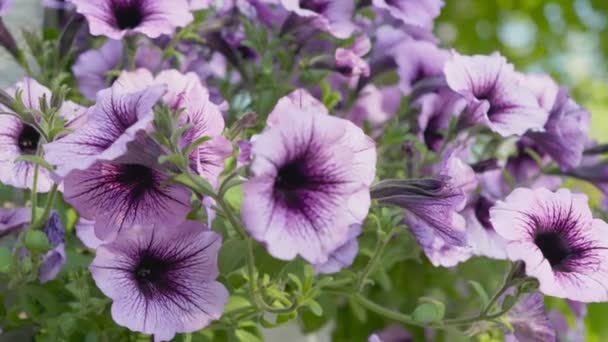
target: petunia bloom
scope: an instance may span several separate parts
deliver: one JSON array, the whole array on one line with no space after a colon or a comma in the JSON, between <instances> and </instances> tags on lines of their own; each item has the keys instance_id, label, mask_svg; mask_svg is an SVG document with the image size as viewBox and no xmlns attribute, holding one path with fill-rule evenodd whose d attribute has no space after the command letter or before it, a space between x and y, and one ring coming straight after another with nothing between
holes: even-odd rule
<instances>
[{"instance_id":1,"label":"petunia bloom","mask_svg":"<svg viewBox=\"0 0 608 342\"><path fill-rule=\"evenodd\" d=\"M354 224L350 229L345 243L334 251L328 258L327 262L320 264L314 264L313 267L314 271L318 274L329 274L339 272L339 271L352 265L359 251L359 247L357 238L361 232L361 224Z\"/></svg>"},{"instance_id":2,"label":"petunia bloom","mask_svg":"<svg viewBox=\"0 0 608 342\"><path fill-rule=\"evenodd\" d=\"M177 27L183 27L190 23L193 19L187 0L174 0L170 1L162 0L70 0L76 7L76 11L85 16L88 20L91 34L97 36L101 35L118 40L123 38L126 34L140 33L152 38L156 38L162 35L172 34Z\"/></svg>"},{"instance_id":3,"label":"petunia bloom","mask_svg":"<svg viewBox=\"0 0 608 342\"><path fill-rule=\"evenodd\" d=\"M439 15L444 3L442 0L372 0L372 4L379 9L387 10L392 16L402 21L403 23L424 28L432 28L434 19Z\"/></svg>"},{"instance_id":4,"label":"petunia bloom","mask_svg":"<svg viewBox=\"0 0 608 342\"><path fill-rule=\"evenodd\" d=\"M253 141L252 154L254 159L250 167L253 177L243 185L244 195L241 212L245 227L251 236L265 246L272 256L289 261L299 255L312 264L325 263L333 252L345 243L352 225L361 223L367 215L370 206L369 187L375 176L376 154L374 142L350 121L330 116L324 106L304 90L296 90L278 102L268 119L268 128Z\"/></svg>"},{"instance_id":5,"label":"petunia bloom","mask_svg":"<svg viewBox=\"0 0 608 342\"><path fill-rule=\"evenodd\" d=\"M57 166L56 172L58 176L64 177L74 170L85 170L98 160L113 160L125 154L127 149L127 144L135 139L137 133L141 131L148 131L152 130L153 113L152 108L162 97L166 92L166 86L154 86L138 92L128 93L122 92L116 87L103 90L98 95L96 104L86 112L86 122L74 132L56 141L45 146L46 160L50 163Z\"/></svg>"},{"instance_id":6,"label":"petunia bloom","mask_svg":"<svg viewBox=\"0 0 608 342\"><path fill-rule=\"evenodd\" d=\"M335 62L337 70L343 75L355 82L362 76L365 77L369 76L370 72L370 68L368 63L362 57L369 53L371 47L371 43L368 37L363 35L363 36L358 37L350 48L337 48L335 54Z\"/></svg>"},{"instance_id":7,"label":"petunia bloom","mask_svg":"<svg viewBox=\"0 0 608 342\"><path fill-rule=\"evenodd\" d=\"M584 302L608 301L608 265L606 261L608 254L607 225L604 221L593 218L585 195L572 193L566 189L561 189L556 192L552 192L544 188L534 189L517 188L503 201L499 201L490 211L490 220L494 228L507 242L507 254L510 260L523 260L526 266L526 274L538 279L541 292L554 296Z\"/></svg>"},{"instance_id":8,"label":"petunia bloom","mask_svg":"<svg viewBox=\"0 0 608 342\"><path fill-rule=\"evenodd\" d=\"M554 160L559 164L562 169L566 170L574 168L581 164L590 126L591 114L575 103L568 95L566 89L561 89L557 95L548 120L544 127L544 132L530 132L526 135Z\"/></svg>"},{"instance_id":9,"label":"petunia bloom","mask_svg":"<svg viewBox=\"0 0 608 342\"><path fill-rule=\"evenodd\" d=\"M6 14L12 5L13 0L0 0L0 16Z\"/></svg>"},{"instance_id":10,"label":"petunia bloom","mask_svg":"<svg viewBox=\"0 0 608 342\"><path fill-rule=\"evenodd\" d=\"M556 335L555 330L545 310L543 299L543 295L539 293L531 293L523 296L519 300L505 316L506 321L513 327L513 332L505 335L505 341L510 342L543 342L556 341Z\"/></svg>"},{"instance_id":11,"label":"petunia bloom","mask_svg":"<svg viewBox=\"0 0 608 342\"><path fill-rule=\"evenodd\" d=\"M42 230L47 236L48 240L52 247L43 257L38 272L38 278L43 284L54 279L55 279L64 266L66 261L65 242L64 236L65 232L65 229L58 213L59 212L52 212L42 229Z\"/></svg>"},{"instance_id":12,"label":"petunia bloom","mask_svg":"<svg viewBox=\"0 0 608 342\"><path fill-rule=\"evenodd\" d=\"M538 105L537 100L515 72L513 66L507 63L506 59L498 54L487 56L482 55L466 56L453 52L452 56L446 63L444 67L444 73L448 84L451 89L465 97L467 101L467 110L462 121L467 124L480 124L503 136L522 135L529 130L536 130L541 131L547 121L549 113Z\"/></svg>"},{"instance_id":13,"label":"petunia bloom","mask_svg":"<svg viewBox=\"0 0 608 342\"><path fill-rule=\"evenodd\" d=\"M480 194L463 212L463 217L465 218L466 226L467 243L471 248L473 254L496 259L507 259L506 248L506 242L494 229L490 220L490 210L496 201Z\"/></svg>"},{"instance_id":14,"label":"petunia bloom","mask_svg":"<svg viewBox=\"0 0 608 342\"><path fill-rule=\"evenodd\" d=\"M196 74L192 73L183 74L175 70L166 70L154 77L151 72L145 69L139 69L133 72L123 72L116 82L116 86L123 91L136 91L155 85L166 86L168 91L163 100L173 111L184 110L180 118L180 124L192 126L185 131L180 140L181 147L187 147L198 139L204 137L209 137L208 141L200 145L191 153L190 157L192 168L213 185L217 184L218 178L224 167L224 161L232 154L232 145L222 134L225 126L224 119L218 106L210 100L209 91L204 87Z\"/></svg>"},{"instance_id":15,"label":"petunia bloom","mask_svg":"<svg viewBox=\"0 0 608 342\"><path fill-rule=\"evenodd\" d=\"M351 19L355 6L354 0L343 0L339 1L327 0L279 0L285 9L291 12L299 17L299 23L305 25L311 25L320 30L326 31L338 38L344 39L349 37L355 29L355 26Z\"/></svg>"},{"instance_id":16,"label":"petunia bloom","mask_svg":"<svg viewBox=\"0 0 608 342\"><path fill-rule=\"evenodd\" d=\"M430 42L408 39L395 47L392 53L397 65L397 70L400 80L400 87L404 94L408 95L412 93L413 88L418 82L432 77L436 78L442 76L444 66L449 57L449 53Z\"/></svg>"},{"instance_id":17,"label":"petunia bloom","mask_svg":"<svg viewBox=\"0 0 608 342\"><path fill-rule=\"evenodd\" d=\"M30 223L31 217L31 208L13 208L15 209L0 208L0 237L2 237L13 232L22 229L26 225Z\"/></svg>"},{"instance_id":18,"label":"petunia bloom","mask_svg":"<svg viewBox=\"0 0 608 342\"><path fill-rule=\"evenodd\" d=\"M165 184L169 177L168 170L158 165L158 159L162 154L160 147L142 132L129 144L124 154L118 158L110 161L97 161L84 170L72 170L64 180L64 199L73 206L83 218L95 221L95 234L100 240L110 241L122 230L138 224L168 224L182 222L190 209L190 191L184 187L172 184Z\"/></svg>"},{"instance_id":19,"label":"petunia bloom","mask_svg":"<svg viewBox=\"0 0 608 342\"><path fill-rule=\"evenodd\" d=\"M44 143L43 137L34 127L23 122L13 115L0 115L0 181L5 184L20 188L31 188L33 184L35 164L25 161L14 162L18 157L35 155L39 146ZM26 78L21 82L17 83L15 87L7 91L12 97L18 90L22 92L22 99L26 108L36 111L40 111L40 99L45 97L47 101L51 100L52 95L49 89L41 85L33 79ZM85 109L67 100L59 111L59 117L67 121L68 126L85 111ZM40 166L38 174L37 191L42 192L48 192L54 183L48 170ZM34 119L39 121L43 119L38 114L34 113ZM0 110L11 113L10 109L0 106ZM42 158L47 157L43 153Z\"/></svg>"},{"instance_id":20,"label":"petunia bloom","mask_svg":"<svg viewBox=\"0 0 608 342\"><path fill-rule=\"evenodd\" d=\"M135 226L123 231L115 241L101 246L96 251L96 256L89 268L94 280L101 291L113 301L111 311L113 320L118 324L131 330L154 335L155 341L167 341L172 339L176 333L187 333L202 329L221 316L229 294L224 286L215 280L218 275L217 257L221 242L221 237L199 223L189 221L180 225Z\"/></svg>"}]
</instances>

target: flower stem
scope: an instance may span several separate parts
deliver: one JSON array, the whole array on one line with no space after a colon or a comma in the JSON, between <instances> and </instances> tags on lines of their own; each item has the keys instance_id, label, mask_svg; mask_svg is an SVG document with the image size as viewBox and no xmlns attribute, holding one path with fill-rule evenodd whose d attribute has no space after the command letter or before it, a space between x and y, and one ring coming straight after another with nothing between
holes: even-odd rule
<instances>
[{"instance_id":1,"label":"flower stem","mask_svg":"<svg viewBox=\"0 0 608 342\"><path fill-rule=\"evenodd\" d=\"M375 249L371 258L363 270L360 276L357 281L357 288L360 293L363 289L366 281L369 276L374 270L384 251L394 235L394 226L383 239L377 241ZM378 229L380 229L380 225L378 223Z\"/></svg>"},{"instance_id":2,"label":"flower stem","mask_svg":"<svg viewBox=\"0 0 608 342\"><path fill-rule=\"evenodd\" d=\"M38 186L39 170L40 166L37 162L34 166L33 180L31 192L31 223L36 222L36 218L37 200L38 196L37 191ZM36 156L41 157L42 153L42 148L40 144L37 148Z\"/></svg>"}]
</instances>

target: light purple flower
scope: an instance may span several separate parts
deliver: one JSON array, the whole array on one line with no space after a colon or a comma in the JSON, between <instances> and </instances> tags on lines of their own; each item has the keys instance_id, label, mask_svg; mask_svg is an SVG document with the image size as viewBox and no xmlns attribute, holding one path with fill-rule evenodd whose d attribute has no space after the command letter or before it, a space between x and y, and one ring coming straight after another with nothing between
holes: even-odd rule
<instances>
[{"instance_id":1,"label":"light purple flower","mask_svg":"<svg viewBox=\"0 0 608 342\"><path fill-rule=\"evenodd\" d=\"M365 77L369 76L370 72L370 68L368 63L362 57L366 55L371 49L371 43L368 37L364 35L362 35L355 40L352 47L348 48L337 48L335 54L335 61L338 71L343 75L355 82L362 76Z\"/></svg>"},{"instance_id":2,"label":"light purple flower","mask_svg":"<svg viewBox=\"0 0 608 342\"><path fill-rule=\"evenodd\" d=\"M5 184L20 188L32 188L35 164L25 161L14 162L19 156L34 156L39 145L45 143L41 134L32 126L24 123L16 117L11 115L0 115L0 181ZM25 107L39 112L33 114L35 120L41 121L40 112L40 99L45 97L48 103L52 96L51 91L32 79L26 78L21 82L17 83L14 88L8 90L9 95L14 96L18 90L22 91L22 97ZM80 115L84 112L84 108L67 100L60 109L58 115L67 122L68 127ZM37 185L37 192L48 192L54 183L48 170L40 166ZM10 109L0 106L0 110L4 112L11 112ZM48 157L43 154L43 158Z\"/></svg>"},{"instance_id":3,"label":"light purple flower","mask_svg":"<svg viewBox=\"0 0 608 342\"><path fill-rule=\"evenodd\" d=\"M202 329L221 316L229 295L224 286L215 280L218 275L217 257L222 238L202 224L188 221L179 225L136 226L124 230L114 242L100 246L90 267L93 278L101 291L113 301L111 310L112 318L116 323L133 331L154 335L155 341L170 341L176 333L187 333Z\"/></svg>"},{"instance_id":4,"label":"light purple flower","mask_svg":"<svg viewBox=\"0 0 608 342\"><path fill-rule=\"evenodd\" d=\"M68 2L70 0L43 0L43 6L47 8L51 8L59 10L71 10L73 6L73 4Z\"/></svg>"},{"instance_id":5,"label":"light purple flower","mask_svg":"<svg viewBox=\"0 0 608 342\"><path fill-rule=\"evenodd\" d=\"M416 129L418 138L432 151L439 152L445 141L450 122L453 118L458 117L466 107L466 103L462 97L448 89L443 89L437 92L423 94L413 102L413 107L419 109L419 113L417 119L418 126Z\"/></svg>"},{"instance_id":6,"label":"light purple flower","mask_svg":"<svg viewBox=\"0 0 608 342\"><path fill-rule=\"evenodd\" d=\"M249 165L253 159L252 156L252 144L250 141L244 140L240 140L237 142L237 146L239 150L237 157L237 163L241 166L245 165Z\"/></svg>"},{"instance_id":7,"label":"light purple flower","mask_svg":"<svg viewBox=\"0 0 608 342\"><path fill-rule=\"evenodd\" d=\"M5 15L8 11L12 5L13 0L0 0L0 16Z\"/></svg>"},{"instance_id":8,"label":"light purple flower","mask_svg":"<svg viewBox=\"0 0 608 342\"><path fill-rule=\"evenodd\" d=\"M155 39L161 35L168 35L173 33L177 27L183 27L191 22L193 18L187 0L174 0L170 1L162 0L70 0L76 7L76 11L85 16L88 20L91 34L97 36L101 35L118 40L123 38L126 34L140 33Z\"/></svg>"},{"instance_id":9,"label":"light purple flower","mask_svg":"<svg viewBox=\"0 0 608 342\"><path fill-rule=\"evenodd\" d=\"M89 50L79 55L72 69L77 80L80 91L88 100L95 101L98 92L111 85L116 77L112 79L107 75L111 71L117 71L123 63L123 42L109 39L98 49ZM142 44L137 49L135 57L135 63L137 68L147 68L154 69L160 65L162 57L162 52L158 49L148 44Z\"/></svg>"},{"instance_id":10,"label":"light purple flower","mask_svg":"<svg viewBox=\"0 0 608 342\"><path fill-rule=\"evenodd\" d=\"M581 164L590 126L591 114L584 109L576 104L568 95L566 89L560 89L553 106L550 111L550 115L548 120L544 127L544 132L530 132L526 135L539 146L539 148L551 156L559 165L564 170L572 169Z\"/></svg>"},{"instance_id":11,"label":"light purple flower","mask_svg":"<svg viewBox=\"0 0 608 342\"><path fill-rule=\"evenodd\" d=\"M4 236L18 230L22 229L26 225L30 223L31 217L31 208L13 208L15 209L0 208L0 237Z\"/></svg>"},{"instance_id":12,"label":"light purple flower","mask_svg":"<svg viewBox=\"0 0 608 342\"><path fill-rule=\"evenodd\" d=\"M447 82L451 89L465 97L468 105L466 113L463 117L465 124L480 124L503 136L522 135L529 130L542 130L548 118L548 112L539 106L537 100L515 72L513 66L507 63L506 59L498 54L488 55L462 56L454 51L452 56L445 64L444 71Z\"/></svg>"},{"instance_id":13,"label":"light purple flower","mask_svg":"<svg viewBox=\"0 0 608 342\"><path fill-rule=\"evenodd\" d=\"M446 154L441 164L439 175L434 178L410 181L401 181L397 180L381 182L372 189L372 198L382 202L392 204L405 209L406 213L404 220L407 224L429 259L436 266L451 267L471 257L471 249L466 245L465 220L459 212L464 209L466 202L466 194L476 187L475 174L469 166L450 152Z\"/></svg>"},{"instance_id":14,"label":"light purple flower","mask_svg":"<svg viewBox=\"0 0 608 342\"><path fill-rule=\"evenodd\" d=\"M608 301L608 266L606 261L608 256L608 226L604 221L593 218L587 202L587 196L580 194L572 194L568 189L560 189L555 193L543 188L533 190L518 187L503 201L499 201L490 211L491 222L494 228L507 242L507 254L510 260L523 260L526 266L526 274L539 280L541 292L553 296L585 302Z\"/></svg>"},{"instance_id":15,"label":"light purple flower","mask_svg":"<svg viewBox=\"0 0 608 342\"><path fill-rule=\"evenodd\" d=\"M252 178L244 184L244 195L241 212L246 229L255 240L262 242L272 256L289 261L299 255L309 262L315 264L324 263L334 251L345 243L352 225L361 223L367 215L370 206L369 187L375 176L376 155L374 142L350 121L330 116L324 106L304 90L296 90L278 102L268 119L268 129L261 133L253 143L252 151L254 159L251 165Z\"/></svg>"},{"instance_id":16,"label":"light purple flower","mask_svg":"<svg viewBox=\"0 0 608 342\"><path fill-rule=\"evenodd\" d=\"M95 222L81 217L76 224L75 229L76 235L85 246L90 249L95 249L105 242L100 239L95 235L95 231L94 226L95 226Z\"/></svg>"},{"instance_id":17,"label":"light purple flower","mask_svg":"<svg viewBox=\"0 0 608 342\"><path fill-rule=\"evenodd\" d=\"M46 160L50 163L57 166L56 172L59 177L65 177L72 171L86 169L99 160L113 160L125 154L127 150L127 144L135 139L137 133L141 131L148 131L152 130L153 113L152 108L162 97L166 92L166 86L154 86L138 92L128 93L114 87L99 92L96 104L86 112L86 122L74 132L56 141L45 146Z\"/></svg>"},{"instance_id":18,"label":"light purple flower","mask_svg":"<svg viewBox=\"0 0 608 342\"><path fill-rule=\"evenodd\" d=\"M222 136L225 125L224 120L219 108L209 99L209 91L204 87L196 74L192 73L183 74L175 70L164 70L155 77L147 69L139 69L133 72L123 72L116 82L116 86L123 91L134 91L155 85L166 86L168 91L162 100L176 111L183 108L184 112L180 117L182 125L188 124L193 126L182 135L181 144L185 147L191 145L196 139L207 136L210 140L200 145L190 156L193 169L213 185L217 184L218 177L224 168L224 162L232 154L232 144Z\"/></svg>"},{"instance_id":19,"label":"light purple flower","mask_svg":"<svg viewBox=\"0 0 608 342\"><path fill-rule=\"evenodd\" d=\"M462 214L465 219L466 225L467 244L470 246L473 254L496 259L507 259L506 246L506 242L494 229L490 220L490 208L494 205L494 201L484 196L480 196L465 209Z\"/></svg>"},{"instance_id":20,"label":"light purple flower","mask_svg":"<svg viewBox=\"0 0 608 342\"><path fill-rule=\"evenodd\" d=\"M190 191L184 187L164 183L168 180L167 170L158 165L158 158L164 153L157 144L144 134L138 134L134 141L129 143L124 154L113 161L97 161L85 170L73 170L64 180L64 197L79 213L83 218L95 221L95 234L100 240L111 241L121 231L134 225L161 224L175 224L183 221L190 210Z\"/></svg>"},{"instance_id":21,"label":"light purple flower","mask_svg":"<svg viewBox=\"0 0 608 342\"><path fill-rule=\"evenodd\" d=\"M402 326L395 324L393 324L386 327L381 331L373 334L368 338L368 342L413 342L413 336L406 330Z\"/></svg>"},{"instance_id":22,"label":"light purple flower","mask_svg":"<svg viewBox=\"0 0 608 342\"><path fill-rule=\"evenodd\" d=\"M400 79L400 87L404 94L408 95L412 92L413 88L419 81L432 77L438 77L442 76L444 64L449 59L449 53L430 42L409 39L396 46L392 53L397 65L397 69Z\"/></svg>"},{"instance_id":23,"label":"light purple flower","mask_svg":"<svg viewBox=\"0 0 608 342\"><path fill-rule=\"evenodd\" d=\"M189 5L191 10L198 10L205 9L209 8L214 1L212 0L188 0Z\"/></svg>"},{"instance_id":24,"label":"light purple flower","mask_svg":"<svg viewBox=\"0 0 608 342\"><path fill-rule=\"evenodd\" d=\"M351 226L346 242L332 253L330 255L327 261L321 264L314 264L313 267L314 271L318 274L328 274L335 273L352 265L359 251L359 247L357 238L360 234L362 228L360 224L355 224Z\"/></svg>"},{"instance_id":25,"label":"light purple flower","mask_svg":"<svg viewBox=\"0 0 608 342\"><path fill-rule=\"evenodd\" d=\"M386 10L394 17L406 24L428 28L432 28L434 19L439 15L444 3L442 0L371 0L374 6L380 9Z\"/></svg>"},{"instance_id":26,"label":"light purple flower","mask_svg":"<svg viewBox=\"0 0 608 342\"><path fill-rule=\"evenodd\" d=\"M536 98L539 106L547 111L551 111L555 104L558 93L560 90L559 86L549 75L543 74L536 74L519 74L518 75L523 83L533 94Z\"/></svg>"},{"instance_id":27,"label":"light purple flower","mask_svg":"<svg viewBox=\"0 0 608 342\"><path fill-rule=\"evenodd\" d=\"M64 266L66 261L65 242L64 236L65 230L63 225L57 212L53 212L50 216L48 220L42 228L48 238L49 242L53 248L46 253L43 257L38 272L38 277L41 283L45 283L54 279L55 279Z\"/></svg>"},{"instance_id":28,"label":"light purple flower","mask_svg":"<svg viewBox=\"0 0 608 342\"><path fill-rule=\"evenodd\" d=\"M543 299L543 295L539 293L525 294L506 315L505 319L510 323L513 328L513 333L506 334L505 341L510 342L556 342L556 337L555 330L545 310Z\"/></svg>"},{"instance_id":29,"label":"light purple flower","mask_svg":"<svg viewBox=\"0 0 608 342\"><path fill-rule=\"evenodd\" d=\"M364 127L365 122L369 124L374 128L382 128L384 123L390 119L397 111L401 98L401 93L396 86L386 87L379 89L373 84L367 84L361 91L346 116L359 127Z\"/></svg>"},{"instance_id":30,"label":"light purple flower","mask_svg":"<svg viewBox=\"0 0 608 342\"><path fill-rule=\"evenodd\" d=\"M349 37L353 33L355 26L351 20L352 15L354 11L355 5L354 0L342 0L338 1L328 0L281 0L281 3L285 9L292 12L300 18L302 25L311 25L319 29L327 32L338 38L344 39Z\"/></svg>"}]
</instances>

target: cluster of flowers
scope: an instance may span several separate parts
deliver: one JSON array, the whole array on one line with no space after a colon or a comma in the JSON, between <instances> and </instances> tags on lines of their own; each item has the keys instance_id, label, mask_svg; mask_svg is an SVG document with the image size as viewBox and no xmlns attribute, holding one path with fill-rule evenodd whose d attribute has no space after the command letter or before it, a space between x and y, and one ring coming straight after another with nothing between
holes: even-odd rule
<instances>
[{"instance_id":1,"label":"cluster of flowers","mask_svg":"<svg viewBox=\"0 0 608 342\"><path fill-rule=\"evenodd\" d=\"M433 266L451 267L475 255L524 263L515 276L537 278L541 293L582 302L608 301L608 224L592 215L586 196L560 187L565 176L589 180L603 190L604 163L593 153L595 144L588 136L590 115L547 75L519 73L501 54L467 56L440 48L432 34L433 23L443 4L441 0L339 0L249 0L220 2L201 0L75 0L48 2L53 6L85 17L90 35L108 37L100 47L80 53L72 67L81 95L92 103L89 107L66 101L54 109L56 94L29 77L6 91L21 107L4 103L0 117L0 182L39 193L60 191L81 217L76 229L79 239L96 253L89 270L100 290L113 301L111 315L117 324L167 341L177 333L198 331L220 317L230 294L218 278L217 258L223 237L209 228L217 209L216 197L193 195L187 184L174 181L178 174L191 175L219 193L227 160L237 155L242 188L241 221L246 233L279 260L303 259L319 274L334 273L350 266L358 253L357 239L373 202L404 208L404 220ZM304 68L329 70L328 83L345 99L330 106L320 99L321 89L303 89L296 78L291 92L279 99L256 135L247 140L238 129L224 129L230 102L223 99L217 80L245 83L247 75L237 63L259 63L259 53L248 45L239 16L268 27L268 31L297 37L298 49L319 57L299 64ZM401 146L398 160L409 178L376 181L376 159L387 160L375 151L386 124L406 113L402 122L420 143ZM512 326L537 324L533 332L555 340L555 333L545 315L540 294L533 294L518 303L511 312ZM42 227L54 248L46 254L38 275L47 282L57 275L66 259L62 226L55 212ZM29 209L4 209L0 235L23 231L32 220ZM193 11L210 9L199 35L207 35L203 42L181 34L194 20ZM186 220L196 201L204 204L208 222ZM381 75L393 72L399 77L396 85L373 82ZM326 56L329 42L340 42L334 53ZM183 163L166 157L177 151L184 157ZM496 145L508 150L506 157L497 158ZM167 58L166 50L178 50L181 58ZM168 124L159 119L163 110L171 114ZM34 156L53 166L46 169L33 160ZM63 129L52 130L58 121ZM382 339L382 333L369 339Z\"/></svg>"}]
</instances>

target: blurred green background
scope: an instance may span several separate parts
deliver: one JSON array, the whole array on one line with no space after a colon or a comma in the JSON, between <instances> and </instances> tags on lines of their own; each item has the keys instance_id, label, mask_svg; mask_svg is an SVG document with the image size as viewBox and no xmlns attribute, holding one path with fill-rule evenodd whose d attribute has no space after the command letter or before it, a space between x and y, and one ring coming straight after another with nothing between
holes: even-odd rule
<instances>
[{"instance_id":1,"label":"blurred green background","mask_svg":"<svg viewBox=\"0 0 608 342\"><path fill-rule=\"evenodd\" d=\"M446 4L435 27L435 33L441 40L441 44L467 54L485 54L500 50L520 71L541 71L550 74L561 84L569 88L575 99L592 113L591 136L600 141L608 143L608 62L608 0L446 0ZM589 304L589 314L586 320L587 341L608 341L608 304ZM564 303L553 299L547 299L548 307L565 307ZM584 190L593 190L586 186Z\"/></svg>"}]
</instances>

